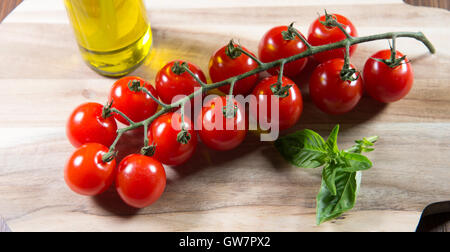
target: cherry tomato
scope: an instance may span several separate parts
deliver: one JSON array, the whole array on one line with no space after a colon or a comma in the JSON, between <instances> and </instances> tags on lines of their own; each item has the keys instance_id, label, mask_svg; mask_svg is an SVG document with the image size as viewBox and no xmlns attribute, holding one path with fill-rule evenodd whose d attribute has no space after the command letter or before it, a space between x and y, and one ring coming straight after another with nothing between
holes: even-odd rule
<instances>
[{"instance_id":1,"label":"cherry tomato","mask_svg":"<svg viewBox=\"0 0 450 252\"><path fill-rule=\"evenodd\" d=\"M176 62L182 62L180 61L172 61L162 68L157 74L155 81L156 90L162 102L169 104L176 102L172 99L178 95L184 95L188 96L196 90L196 88L200 88L201 86L188 72L184 72L180 74L176 74L171 70ZM199 67L186 61L187 65L188 63L189 70L193 72L199 79L206 83L206 78L204 74Z\"/></svg>"},{"instance_id":2,"label":"cherry tomato","mask_svg":"<svg viewBox=\"0 0 450 252\"><path fill-rule=\"evenodd\" d=\"M109 97L109 102L113 101L113 107L117 109L123 113L134 122L139 122L144 120L150 117L157 111L158 105L149 95L142 91L131 91L129 88L129 83L135 80L140 81L141 87L144 87L150 91L154 95L152 96L158 97L155 89L149 83L142 79L138 77L124 77L115 82L111 89ZM115 114L116 119L124 124L129 125L129 122L119 114Z\"/></svg>"},{"instance_id":3,"label":"cherry tomato","mask_svg":"<svg viewBox=\"0 0 450 252\"><path fill-rule=\"evenodd\" d=\"M354 81L343 81L340 76L340 73L344 64L344 59L333 59L321 64L315 69L311 76L309 85L311 98L318 108L329 114L342 114L350 111L357 105L361 98L363 93L363 85L361 77ZM355 68L352 64L350 68Z\"/></svg>"},{"instance_id":4,"label":"cherry tomato","mask_svg":"<svg viewBox=\"0 0 450 252\"><path fill-rule=\"evenodd\" d=\"M185 129L190 135L190 140L185 144L178 142L177 137L181 130L181 115L178 113L167 113L156 119L151 125L148 132L148 136L149 142L156 145L155 152L153 157L164 164L169 165L180 165L184 163L189 159L190 159L195 151L197 143L197 135L193 128L193 125L190 119L185 116L184 119L184 125Z\"/></svg>"},{"instance_id":5,"label":"cherry tomato","mask_svg":"<svg viewBox=\"0 0 450 252\"><path fill-rule=\"evenodd\" d=\"M272 108L271 97L278 99L278 104L279 108L278 113L278 120L279 129L282 130L288 129L297 123L303 111L303 102L300 90L293 81L285 77L282 78L282 88L291 85L288 91L290 95L280 98L279 96L275 96L271 88L273 84L278 83L278 76L271 76L260 81L254 89L252 94L257 97L258 111L252 111L253 115L258 115L259 120L269 123L277 123L271 121L272 116L271 115ZM262 114L260 110L261 106L265 106L268 114Z\"/></svg>"},{"instance_id":6,"label":"cherry tomato","mask_svg":"<svg viewBox=\"0 0 450 252\"><path fill-rule=\"evenodd\" d=\"M198 117L197 125L202 128L199 132L199 136L204 144L213 149L221 151L234 149L244 141L247 131L247 121L245 117L245 113L241 104L234 100L233 99L236 110L235 116L232 118L226 118L223 113L226 103L226 97L217 97L206 103L202 109L202 113Z\"/></svg>"},{"instance_id":7,"label":"cherry tomato","mask_svg":"<svg viewBox=\"0 0 450 252\"><path fill-rule=\"evenodd\" d=\"M108 117L106 118L102 117L103 105L96 103L84 103L76 108L72 113L69 118L66 125L66 134L69 140L74 147L79 147L84 144L89 143L98 143L109 147L114 141L117 135L117 124L113 117Z\"/></svg>"},{"instance_id":8,"label":"cherry tomato","mask_svg":"<svg viewBox=\"0 0 450 252\"><path fill-rule=\"evenodd\" d=\"M108 148L98 143L89 143L82 146L75 151L69 159L65 167L65 180L70 189L79 194L88 196L92 196L100 194L109 188L114 179L116 163L115 160L108 162L102 162L102 156L108 152Z\"/></svg>"},{"instance_id":9,"label":"cherry tomato","mask_svg":"<svg viewBox=\"0 0 450 252\"><path fill-rule=\"evenodd\" d=\"M152 204L158 200L164 191L166 183L166 174L164 168L160 162L150 157L137 154L131 154L122 160L118 167L118 173L116 179L116 189L123 201L129 205L136 208L143 208Z\"/></svg>"},{"instance_id":10,"label":"cherry tomato","mask_svg":"<svg viewBox=\"0 0 450 252\"><path fill-rule=\"evenodd\" d=\"M255 69L259 66L255 61L246 55L242 54L234 59L226 54L227 45L219 49L211 58L209 64L209 72L212 82L219 82ZM236 82L233 90L233 94L238 95L238 94L247 95L251 92L256 83L258 79L258 74L256 74ZM218 89L228 95L230 90L230 85L226 85L218 88ZM251 54L255 55L246 49L246 48L242 47L242 49Z\"/></svg>"},{"instance_id":11,"label":"cherry tomato","mask_svg":"<svg viewBox=\"0 0 450 252\"><path fill-rule=\"evenodd\" d=\"M262 39L259 44L259 57L261 61L266 63L270 62L295 55L301 53L307 49L306 45L297 37L293 40L284 40L282 32L288 30L288 26L279 26L273 28L266 33ZM298 75L305 67L308 61L307 57L293 62L286 64L284 68L284 75L290 77L294 77ZM268 69L269 74L275 75L279 72L279 68Z\"/></svg>"},{"instance_id":12,"label":"cherry tomato","mask_svg":"<svg viewBox=\"0 0 450 252\"><path fill-rule=\"evenodd\" d=\"M411 65L406 58L401 63L401 64L392 68L382 62L377 61L371 58L386 60L391 58L391 50L383 50L376 53L370 58L367 61L364 68L364 83L365 89L370 96L379 101L385 103L395 102L405 97L411 89L414 81L414 74ZM396 54L396 58L400 58L404 55L397 51Z\"/></svg>"},{"instance_id":13,"label":"cherry tomato","mask_svg":"<svg viewBox=\"0 0 450 252\"><path fill-rule=\"evenodd\" d=\"M308 42L313 46L317 46L329 44L341 41L346 39L346 35L337 27L328 27L319 22L319 20L323 22L326 20L325 15L317 19L312 24L309 29ZM344 58L345 54L345 48L341 48L315 54L313 57L318 61L322 63L335 58ZM343 16L338 14L330 14L335 17L340 24L342 24L347 33L354 37L358 36L357 30L350 20ZM357 48L357 44L350 47L350 55L354 55L353 54Z\"/></svg>"}]
</instances>

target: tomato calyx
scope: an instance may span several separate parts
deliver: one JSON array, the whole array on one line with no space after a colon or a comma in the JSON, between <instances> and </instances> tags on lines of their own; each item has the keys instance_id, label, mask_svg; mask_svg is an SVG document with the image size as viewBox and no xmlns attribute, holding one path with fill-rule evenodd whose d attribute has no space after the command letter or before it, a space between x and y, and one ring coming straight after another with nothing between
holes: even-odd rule
<instances>
[{"instance_id":1,"label":"tomato calyx","mask_svg":"<svg viewBox=\"0 0 450 252\"><path fill-rule=\"evenodd\" d=\"M114 160L116 157L118 153L119 152L113 149L110 150L110 151L102 156L102 160L104 163L108 163Z\"/></svg>"},{"instance_id":2,"label":"tomato calyx","mask_svg":"<svg viewBox=\"0 0 450 252\"><path fill-rule=\"evenodd\" d=\"M191 135L187 130L183 129L178 133L177 137L177 141L182 144L188 144L191 139Z\"/></svg>"},{"instance_id":3,"label":"tomato calyx","mask_svg":"<svg viewBox=\"0 0 450 252\"><path fill-rule=\"evenodd\" d=\"M348 39L353 39L353 38L346 29L343 24L338 22L336 16L331 14L328 14L326 10L325 11L325 21L321 21L319 16L319 23L330 29L333 28L337 27L347 38Z\"/></svg>"},{"instance_id":4,"label":"tomato calyx","mask_svg":"<svg viewBox=\"0 0 450 252\"><path fill-rule=\"evenodd\" d=\"M323 25L329 28L337 27L340 24L337 22L337 18L334 15L328 14L326 10L325 11L325 21L321 21L319 18L319 22Z\"/></svg>"},{"instance_id":5,"label":"tomato calyx","mask_svg":"<svg viewBox=\"0 0 450 252\"><path fill-rule=\"evenodd\" d=\"M236 117L238 110L238 105L236 104L233 105L235 106L230 106L230 103L232 103L232 99L227 99L227 103L224 107L223 105L222 111L225 118L232 118Z\"/></svg>"},{"instance_id":6,"label":"tomato calyx","mask_svg":"<svg viewBox=\"0 0 450 252\"><path fill-rule=\"evenodd\" d=\"M107 118L113 116L112 106L113 104L113 100L111 100L111 102L106 104L103 108L102 111L102 118L106 119Z\"/></svg>"},{"instance_id":7,"label":"tomato calyx","mask_svg":"<svg viewBox=\"0 0 450 252\"><path fill-rule=\"evenodd\" d=\"M185 62L178 61L174 63L171 69L174 74L179 75L180 75L186 72L186 69L189 67L187 63Z\"/></svg>"},{"instance_id":8,"label":"tomato calyx","mask_svg":"<svg viewBox=\"0 0 450 252\"><path fill-rule=\"evenodd\" d=\"M141 152L142 155L152 157L155 153L156 148L156 144L152 144L152 145L142 147L140 152Z\"/></svg>"},{"instance_id":9,"label":"tomato calyx","mask_svg":"<svg viewBox=\"0 0 450 252\"><path fill-rule=\"evenodd\" d=\"M225 50L226 55L232 59L235 59L242 55L242 52L239 45L236 45L233 40L230 40L230 41Z\"/></svg>"},{"instance_id":10,"label":"tomato calyx","mask_svg":"<svg viewBox=\"0 0 450 252\"><path fill-rule=\"evenodd\" d=\"M345 66L344 64L344 66L341 72L340 71L340 76L343 81L348 81L352 82L357 80L361 77L360 76L359 72L355 69L350 67L351 66Z\"/></svg>"},{"instance_id":11,"label":"tomato calyx","mask_svg":"<svg viewBox=\"0 0 450 252\"><path fill-rule=\"evenodd\" d=\"M273 94L281 98L284 98L289 96L290 95L289 91L292 86L293 85L290 85L282 86L282 84L279 80L278 82L274 84L270 87Z\"/></svg>"},{"instance_id":12,"label":"tomato calyx","mask_svg":"<svg viewBox=\"0 0 450 252\"><path fill-rule=\"evenodd\" d=\"M350 60L350 43L348 42L347 41L346 45L344 63L343 68L340 73L340 77L343 81L347 81L352 82L357 80L360 78L360 74L355 68L351 67Z\"/></svg>"},{"instance_id":13,"label":"tomato calyx","mask_svg":"<svg viewBox=\"0 0 450 252\"><path fill-rule=\"evenodd\" d=\"M278 79L276 83L270 86L270 88L273 94L281 98L284 98L289 96L290 95L289 91L292 86L293 85L289 85L283 86L283 78L285 63L283 62L280 67L280 71L278 75Z\"/></svg>"},{"instance_id":14,"label":"tomato calyx","mask_svg":"<svg viewBox=\"0 0 450 252\"><path fill-rule=\"evenodd\" d=\"M385 64L391 68L395 68L400 65L410 63L410 61L406 61L406 55L401 56L403 57L397 58L397 52L395 47L396 43L395 37L391 40L393 41L392 45L389 41L389 45L391 53L391 57L388 59L381 59L370 57L370 58L374 60Z\"/></svg>"},{"instance_id":15,"label":"tomato calyx","mask_svg":"<svg viewBox=\"0 0 450 252\"><path fill-rule=\"evenodd\" d=\"M406 59L406 55L405 55L400 58L397 58L393 60L391 59L381 59L369 57L374 60L385 64L391 68L395 68L403 64L410 63L410 61L406 62L405 59Z\"/></svg>"},{"instance_id":16,"label":"tomato calyx","mask_svg":"<svg viewBox=\"0 0 450 252\"><path fill-rule=\"evenodd\" d=\"M288 26L288 30L282 32L283 39L289 41L293 40L295 39L297 35L296 34L296 29L294 27L294 22L293 22Z\"/></svg>"},{"instance_id":17,"label":"tomato calyx","mask_svg":"<svg viewBox=\"0 0 450 252\"><path fill-rule=\"evenodd\" d=\"M141 81L139 80L133 80L128 83L128 85L129 89L134 92L138 92L142 91L141 86Z\"/></svg>"}]
</instances>

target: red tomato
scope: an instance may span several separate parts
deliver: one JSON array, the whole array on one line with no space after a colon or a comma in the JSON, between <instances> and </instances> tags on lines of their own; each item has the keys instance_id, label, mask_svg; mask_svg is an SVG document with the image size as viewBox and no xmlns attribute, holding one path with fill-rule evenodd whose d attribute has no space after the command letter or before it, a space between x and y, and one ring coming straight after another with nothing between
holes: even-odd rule
<instances>
[{"instance_id":1,"label":"red tomato","mask_svg":"<svg viewBox=\"0 0 450 252\"><path fill-rule=\"evenodd\" d=\"M411 65L406 58L401 65L392 68L382 62L377 61L371 58L380 59L384 59L386 60L391 58L391 50L383 50L376 53L370 58L367 61L364 68L364 83L365 89L371 97L381 102L388 103L397 101L405 97L411 89L414 81L414 74ZM396 58L400 58L404 55L397 51L396 54Z\"/></svg>"},{"instance_id":2,"label":"red tomato","mask_svg":"<svg viewBox=\"0 0 450 252\"><path fill-rule=\"evenodd\" d=\"M157 74L155 81L156 90L160 98L164 103L169 104L174 103L173 98L179 95L184 95L188 96L196 90L196 88L200 88L201 86L187 71L179 75L173 72L172 69L175 63L176 62L182 62L180 61L172 61L162 68ZM206 78L204 74L199 67L186 61L190 70L201 80L206 84Z\"/></svg>"},{"instance_id":3,"label":"red tomato","mask_svg":"<svg viewBox=\"0 0 450 252\"><path fill-rule=\"evenodd\" d=\"M180 165L184 163L189 159L190 159L195 151L197 143L197 135L193 128L191 120L185 116L184 123L185 130L190 134L191 138L187 144L184 144L177 141L177 137L181 130L181 115L178 113L167 113L156 119L151 125L148 132L148 138L150 143L154 143L156 145L155 152L153 157L164 164L169 165Z\"/></svg>"},{"instance_id":4,"label":"red tomato","mask_svg":"<svg viewBox=\"0 0 450 252\"><path fill-rule=\"evenodd\" d=\"M123 113L133 121L138 122L142 121L152 116L156 112L158 105L149 95L142 91L131 91L128 86L131 81L136 80L140 81L141 87L143 86L151 92L153 96L158 97L155 89L149 83L142 79L138 77L124 77L115 82L111 89L109 97L109 102L113 101L113 107L117 109ZM127 125L129 125L128 121L119 114L115 114L115 118L119 121Z\"/></svg>"},{"instance_id":5,"label":"red tomato","mask_svg":"<svg viewBox=\"0 0 450 252\"><path fill-rule=\"evenodd\" d=\"M107 163L102 161L102 156L108 152L108 148L98 143L89 143L82 146L75 151L69 159L65 167L65 180L70 189L79 194L89 196L97 195L105 191L112 184L114 177L116 164L115 159Z\"/></svg>"},{"instance_id":6,"label":"red tomato","mask_svg":"<svg viewBox=\"0 0 450 252\"><path fill-rule=\"evenodd\" d=\"M246 55L242 54L238 57L234 59L226 54L227 45L218 50L211 58L209 64L209 72L212 82L219 82L255 69L259 66L255 61ZM233 90L233 94L236 95L240 94L244 95L248 95L252 90L256 83L258 79L258 74L256 74L236 82ZM228 95L230 90L230 85L226 85L218 88L218 89ZM245 48L241 47L247 52L252 53Z\"/></svg>"},{"instance_id":7,"label":"red tomato","mask_svg":"<svg viewBox=\"0 0 450 252\"><path fill-rule=\"evenodd\" d=\"M123 201L129 205L136 208L143 208L148 206L158 200L164 191L166 183L166 174L164 168L160 162L150 157L137 154L131 154L123 159L119 165L116 180L116 187L119 194Z\"/></svg>"},{"instance_id":8,"label":"red tomato","mask_svg":"<svg viewBox=\"0 0 450 252\"><path fill-rule=\"evenodd\" d=\"M328 27L319 22L319 20L323 22L326 20L325 15L313 21L315 22L310 26L309 30L308 41L312 46L317 46L329 44L341 41L346 39L346 35L337 27ZM317 60L322 63L335 58L345 58L345 48L341 48L319 53L312 56ZM340 24L342 24L347 33L354 37L358 36L357 30L350 20L343 16L338 14L330 14L335 17ZM358 45L354 45L350 47L350 55L353 55Z\"/></svg>"},{"instance_id":9,"label":"red tomato","mask_svg":"<svg viewBox=\"0 0 450 252\"><path fill-rule=\"evenodd\" d=\"M357 105L361 98L363 93L363 85L361 77L354 81L343 81L340 76L340 73L344 64L344 59L333 59L319 65L312 74L309 85L311 98L318 108L329 114L342 114L350 111ZM351 65L351 69L355 67Z\"/></svg>"},{"instance_id":10,"label":"red tomato","mask_svg":"<svg viewBox=\"0 0 450 252\"><path fill-rule=\"evenodd\" d=\"M281 98L279 96L275 96L275 97L279 99L279 103L278 104L279 108L278 112L279 116L278 118L279 122L279 129L282 130L288 129L297 123L302 113L303 109L303 103L302 96L300 90L295 83L291 80L283 76L282 81L282 86L284 87L290 85L289 92L289 96ZM259 82L255 88L252 93L257 99L258 107L258 111L252 111L253 115L258 115L259 121L264 120L264 122L274 123L276 122L271 122L271 113L272 107L271 100L271 96L274 96L272 89L271 91L271 86L277 83L278 79L278 76L272 76L264 79ZM260 114L260 108L261 104L266 104L267 108L267 114Z\"/></svg>"},{"instance_id":11,"label":"red tomato","mask_svg":"<svg viewBox=\"0 0 450 252\"><path fill-rule=\"evenodd\" d=\"M259 44L259 57L261 61L266 63L274 61L301 53L307 49L306 45L297 37L293 40L284 40L282 33L284 31L288 31L288 26L279 26L273 28L266 33L262 39ZM284 68L284 75L290 77L294 77L298 75L305 67L307 63L308 59L304 58L293 62L286 64ZM275 75L279 72L279 68L274 68L267 71L273 75Z\"/></svg>"},{"instance_id":12,"label":"red tomato","mask_svg":"<svg viewBox=\"0 0 450 252\"><path fill-rule=\"evenodd\" d=\"M84 103L76 108L72 113L69 118L66 125L66 134L69 140L75 148L87 143L98 143L109 147L114 141L117 135L117 124L113 117L104 118L102 117L103 105L96 103Z\"/></svg>"},{"instance_id":13,"label":"red tomato","mask_svg":"<svg viewBox=\"0 0 450 252\"><path fill-rule=\"evenodd\" d=\"M245 112L240 104L233 100L237 108L235 117L231 118L225 118L223 111L226 101L226 97L217 97L206 103L202 110L202 113L199 115L197 123L201 127L201 131L199 133L201 140L210 148L221 151L234 149L244 141L247 131L247 122L245 116Z\"/></svg>"}]
</instances>

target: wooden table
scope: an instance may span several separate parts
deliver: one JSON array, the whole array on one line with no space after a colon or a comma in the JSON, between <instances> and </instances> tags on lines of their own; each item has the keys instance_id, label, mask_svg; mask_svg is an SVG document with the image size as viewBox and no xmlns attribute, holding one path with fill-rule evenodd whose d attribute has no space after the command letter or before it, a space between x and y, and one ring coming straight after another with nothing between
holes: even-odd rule
<instances>
[{"instance_id":1,"label":"wooden table","mask_svg":"<svg viewBox=\"0 0 450 252\"><path fill-rule=\"evenodd\" d=\"M73 108L85 101L106 102L108 89L115 80L98 76L82 62L61 0L24 1L0 26L0 109L0 213L13 231L97 231L393 231L414 231L423 208L430 203L450 199L450 96L449 13L444 10L409 6L397 0L369 1L345 0L338 4L325 0L307 6L292 0L269 1L251 0L212 1L208 0L191 1L173 0L170 5L163 1L152 0L148 5L154 33L154 49L147 61L134 74L152 81L158 69L169 60L182 59L192 61L207 70L209 55L231 38L239 39L247 48L256 51L258 40L269 27L294 22L306 34L309 25L324 8L348 16L357 26L361 35L394 31L423 31L438 49L432 57L420 43L407 39L400 39L397 47L411 57L416 76L414 88L405 100L384 107L366 96L353 112L340 117L328 116L315 109L307 94L304 76L297 80L304 93L305 111L300 122L293 130L311 128L326 136L335 124L341 123L342 133L339 140L341 148L348 148L355 139L375 134L381 136L375 152L369 154L375 166L365 173L356 207L339 219L319 226L315 226L315 197L320 185L321 170L306 170L295 168L283 161L270 143L262 143L252 133L240 148L226 153L213 152L201 145L192 160L182 167L167 167L168 185L162 198L151 207L138 211L124 205L113 189L96 198L82 197L71 192L63 181L63 165L74 149L65 138L65 121ZM387 46L386 40L360 45L352 61L359 69L372 53ZM141 137L127 136L120 143L122 155L137 151L141 142Z\"/></svg>"}]
</instances>

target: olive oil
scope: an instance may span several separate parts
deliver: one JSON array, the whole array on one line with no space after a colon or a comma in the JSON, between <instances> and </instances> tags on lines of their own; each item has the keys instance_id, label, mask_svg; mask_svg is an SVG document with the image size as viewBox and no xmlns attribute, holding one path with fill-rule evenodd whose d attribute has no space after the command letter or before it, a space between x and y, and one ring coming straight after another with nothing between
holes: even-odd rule
<instances>
[{"instance_id":1,"label":"olive oil","mask_svg":"<svg viewBox=\"0 0 450 252\"><path fill-rule=\"evenodd\" d=\"M111 76L122 76L128 74L139 66L148 54L152 44L152 35L150 25L147 19L145 6L142 0L65 0L66 8L83 58L89 66L102 75Z\"/></svg>"}]
</instances>

